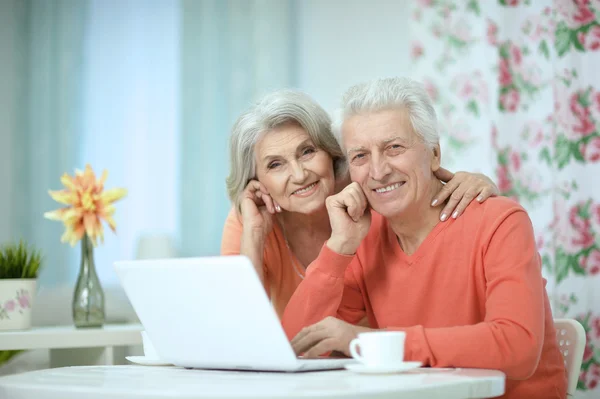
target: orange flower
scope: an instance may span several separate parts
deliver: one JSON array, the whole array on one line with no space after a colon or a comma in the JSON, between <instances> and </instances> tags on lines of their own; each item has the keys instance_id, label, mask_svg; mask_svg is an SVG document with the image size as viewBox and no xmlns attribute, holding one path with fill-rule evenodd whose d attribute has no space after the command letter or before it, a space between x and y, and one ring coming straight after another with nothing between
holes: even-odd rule
<instances>
[{"instance_id":1,"label":"orange flower","mask_svg":"<svg viewBox=\"0 0 600 399\"><path fill-rule=\"evenodd\" d=\"M63 222L66 228L65 232L61 238L61 242L69 242L73 247L86 233L96 247L98 238L103 242L104 236L103 226L101 222L102 219L107 222L112 231L116 233L116 223L112 217L115 211L114 202L126 196L128 190L121 188L116 188L104 191L104 183L108 175L106 169L98 181L89 163L84 171L76 170L74 177L65 173L61 178L61 182L67 189L58 191L49 191L50 196L58 202L70 206L50 212L45 212L44 217L51 220L58 220Z\"/></svg>"}]
</instances>

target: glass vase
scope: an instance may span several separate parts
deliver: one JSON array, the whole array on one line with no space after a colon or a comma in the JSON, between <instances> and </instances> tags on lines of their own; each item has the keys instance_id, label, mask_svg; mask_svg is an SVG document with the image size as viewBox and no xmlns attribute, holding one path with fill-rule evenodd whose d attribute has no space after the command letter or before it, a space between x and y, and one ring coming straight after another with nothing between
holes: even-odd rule
<instances>
[{"instance_id":1,"label":"glass vase","mask_svg":"<svg viewBox=\"0 0 600 399\"><path fill-rule=\"evenodd\" d=\"M76 327L78 328L101 327L104 323L105 319L104 300L104 294L98 277L96 271L94 261L94 248L92 243L86 233L81 240L81 260L79 273L74 293L72 305L73 320Z\"/></svg>"}]
</instances>

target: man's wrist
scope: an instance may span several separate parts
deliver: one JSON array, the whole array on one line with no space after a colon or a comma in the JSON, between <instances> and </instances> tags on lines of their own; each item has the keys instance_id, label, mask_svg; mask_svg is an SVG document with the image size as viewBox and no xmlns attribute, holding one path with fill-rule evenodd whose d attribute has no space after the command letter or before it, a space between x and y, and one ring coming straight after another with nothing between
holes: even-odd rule
<instances>
[{"instance_id":1,"label":"man's wrist","mask_svg":"<svg viewBox=\"0 0 600 399\"><path fill-rule=\"evenodd\" d=\"M351 243L346 240L342 240L332 237L326 242L327 247L333 251L341 255L351 256L355 254L357 247Z\"/></svg>"},{"instance_id":2,"label":"man's wrist","mask_svg":"<svg viewBox=\"0 0 600 399\"><path fill-rule=\"evenodd\" d=\"M357 326L354 326L356 334L379 331L381 330L375 329L373 329L369 327L356 325Z\"/></svg>"}]
</instances>

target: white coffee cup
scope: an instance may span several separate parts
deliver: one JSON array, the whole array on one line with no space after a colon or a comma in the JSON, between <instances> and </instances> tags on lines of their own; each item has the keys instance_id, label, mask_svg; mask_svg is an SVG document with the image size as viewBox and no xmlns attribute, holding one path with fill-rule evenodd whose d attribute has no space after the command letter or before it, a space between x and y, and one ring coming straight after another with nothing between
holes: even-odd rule
<instances>
[{"instance_id":1,"label":"white coffee cup","mask_svg":"<svg viewBox=\"0 0 600 399\"><path fill-rule=\"evenodd\" d=\"M351 341L349 348L351 356L367 366L376 367L398 365L404 361L404 348L406 333L394 331L379 331L375 332L359 333L357 338Z\"/></svg>"},{"instance_id":2,"label":"white coffee cup","mask_svg":"<svg viewBox=\"0 0 600 399\"><path fill-rule=\"evenodd\" d=\"M159 359L159 357L146 331L141 332L144 355L145 357L153 359Z\"/></svg>"}]
</instances>

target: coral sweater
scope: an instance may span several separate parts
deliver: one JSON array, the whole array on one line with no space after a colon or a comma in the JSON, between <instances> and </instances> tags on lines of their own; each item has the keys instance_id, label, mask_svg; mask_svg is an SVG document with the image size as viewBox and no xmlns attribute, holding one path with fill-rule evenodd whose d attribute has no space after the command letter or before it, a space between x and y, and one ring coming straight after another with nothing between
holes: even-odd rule
<instances>
[{"instance_id":1,"label":"coral sweater","mask_svg":"<svg viewBox=\"0 0 600 399\"><path fill-rule=\"evenodd\" d=\"M263 272L265 289L280 319L287 304L305 274L305 270L301 263L287 247L281 228L278 223L274 222L273 229L268 235L265 241L263 260ZM243 226L235 209L232 208L225 222L222 238L221 249L221 255L239 255Z\"/></svg>"},{"instance_id":2,"label":"coral sweater","mask_svg":"<svg viewBox=\"0 0 600 399\"><path fill-rule=\"evenodd\" d=\"M402 330L407 333L405 352L406 360L422 361L426 366L498 369L507 375L505 398L565 398L567 382L562 356L557 347L556 336L531 222L523 208L507 198L491 198L482 204L473 201L461 217L437 224L412 256L403 252L392 229L381 215L373 213L371 229L354 256L344 256L331 251L325 244L317 259L309 266L305 280L300 284L287 306L282 321L288 337L292 338L303 328L332 315L354 324L366 314L372 327L382 329Z\"/></svg>"}]
</instances>

